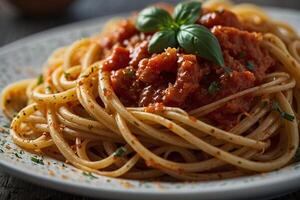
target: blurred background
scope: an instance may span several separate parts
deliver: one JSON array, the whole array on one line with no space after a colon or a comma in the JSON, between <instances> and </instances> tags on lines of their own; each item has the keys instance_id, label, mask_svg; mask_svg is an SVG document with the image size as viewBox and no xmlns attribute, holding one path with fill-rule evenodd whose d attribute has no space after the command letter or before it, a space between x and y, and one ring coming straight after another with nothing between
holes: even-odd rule
<instances>
[{"instance_id":1,"label":"blurred background","mask_svg":"<svg viewBox=\"0 0 300 200\"><path fill-rule=\"evenodd\" d=\"M0 0L0 47L6 44L34 33L58 26L82 20L108 15L124 12L128 12L141 9L147 5L163 0ZM298 0L234 0L235 3L248 2L255 3L259 5L296 9L300 10L300 1ZM175 4L181 0L167 0L163 1Z\"/></svg>"}]
</instances>

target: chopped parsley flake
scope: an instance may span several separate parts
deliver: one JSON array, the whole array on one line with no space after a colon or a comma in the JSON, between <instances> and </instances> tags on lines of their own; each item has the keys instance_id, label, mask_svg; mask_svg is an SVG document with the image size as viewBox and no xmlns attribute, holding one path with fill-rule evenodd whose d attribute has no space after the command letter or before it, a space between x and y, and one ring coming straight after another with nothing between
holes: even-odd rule
<instances>
[{"instance_id":1,"label":"chopped parsley flake","mask_svg":"<svg viewBox=\"0 0 300 200\"><path fill-rule=\"evenodd\" d=\"M14 154L17 158L22 159L22 158L18 153L14 153Z\"/></svg>"},{"instance_id":2,"label":"chopped parsley flake","mask_svg":"<svg viewBox=\"0 0 300 200\"><path fill-rule=\"evenodd\" d=\"M38 76L37 81L37 85L39 85L43 83L44 81L43 75L42 74Z\"/></svg>"},{"instance_id":3,"label":"chopped parsley flake","mask_svg":"<svg viewBox=\"0 0 300 200\"><path fill-rule=\"evenodd\" d=\"M5 152L1 149L0 148L0 153L4 153Z\"/></svg>"},{"instance_id":4,"label":"chopped parsley flake","mask_svg":"<svg viewBox=\"0 0 300 200\"><path fill-rule=\"evenodd\" d=\"M135 71L131 69L125 69L124 72L125 76L129 78L135 78Z\"/></svg>"},{"instance_id":5,"label":"chopped parsley flake","mask_svg":"<svg viewBox=\"0 0 300 200\"><path fill-rule=\"evenodd\" d=\"M280 117L289 121L293 121L295 118L295 116L291 114L285 112L281 110L281 109L277 101L273 101L272 105L272 109L275 111L277 111L280 115Z\"/></svg>"},{"instance_id":6,"label":"chopped parsley flake","mask_svg":"<svg viewBox=\"0 0 300 200\"><path fill-rule=\"evenodd\" d=\"M51 92L51 87L49 86L47 86L46 89L47 92Z\"/></svg>"},{"instance_id":7,"label":"chopped parsley flake","mask_svg":"<svg viewBox=\"0 0 300 200\"><path fill-rule=\"evenodd\" d=\"M230 67L223 67L225 73L230 75L233 71Z\"/></svg>"},{"instance_id":8,"label":"chopped parsley flake","mask_svg":"<svg viewBox=\"0 0 300 200\"><path fill-rule=\"evenodd\" d=\"M120 157L124 156L127 151L128 150L124 147L120 147L112 154L116 157Z\"/></svg>"},{"instance_id":9,"label":"chopped parsley flake","mask_svg":"<svg viewBox=\"0 0 300 200\"><path fill-rule=\"evenodd\" d=\"M70 73L64 72L64 77L68 80L70 77Z\"/></svg>"},{"instance_id":10,"label":"chopped parsley flake","mask_svg":"<svg viewBox=\"0 0 300 200\"><path fill-rule=\"evenodd\" d=\"M44 165L44 164L43 160L35 157L31 157L31 161L37 164L39 164Z\"/></svg>"},{"instance_id":11,"label":"chopped parsley flake","mask_svg":"<svg viewBox=\"0 0 300 200\"><path fill-rule=\"evenodd\" d=\"M97 179L99 178L95 176L90 172L85 172L81 173L85 176L86 176L91 179Z\"/></svg>"},{"instance_id":12,"label":"chopped parsley flake","mask_svg":"<svg viewBox=\"0 0 300 200\"><path fill-rule=\"evenodd\" d=\"M10 125L8 124L3 125L4 128L10 128Z\"/></svg>"},{"instance_id":13,"label":"chopped parsley flake","mask_svg":"<svg viewBox=\"0 0 300 200\"><path fill-rule=\"evenodd\" d=\"M213 81L209 86L208 91L208 93L212 95L219 91L220 90L220 86L218 82L217 81Z\"/></svg>"},{"instance_id":14,"label":"chopped parsley flake","mask_svg":"<svg viewBox=\"0 0 300 200\"><path fill-rule=\"evenodd\" d=\"M246 53L242 51L238 53L238 58L244 58L246 55Z\"/></svg>"},{"instance_id":15,"label":"chopped parsley flake","mask_svg":"<svg viewBox=\"0 0 300 200\"><path fill-rule=\"evenodd\" d=\"M251 61L247 61L247 62L246 66L248 70L253 71L255 70L254 63Z\"/></svg>"},{"instance_id":16,"label":"chopped parsley flake","mask_svg":"<svg viewBox=\"0 0 300 200\"><path fill-rule=\"evenodd\" d=\"M263 101L262 100L261 105L263 108L268 106L269 104L269 102L267 101Z\"/></svg>"},{"instance_id":17,"label":"chopped parsley flake","mask_svg":"<svg viewBox=\"0 0 300 200\"><path fill-rule=\"evenodd\" d=\"M0 145L3 146L6 144L6 140L3 140Z\"/></svg>"}]
</instances>

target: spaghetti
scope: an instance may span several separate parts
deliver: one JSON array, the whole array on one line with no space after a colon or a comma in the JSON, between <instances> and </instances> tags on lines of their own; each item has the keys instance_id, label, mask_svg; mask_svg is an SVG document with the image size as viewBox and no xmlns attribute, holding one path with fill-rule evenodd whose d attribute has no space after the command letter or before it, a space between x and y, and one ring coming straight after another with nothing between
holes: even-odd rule
<instances>
[{"instance_id":1,"label":"spaghetti","mask_svg":"<svg viewBox=\"0 0 300 200\"><path fill-rule=\"evenodd\" d=\"M49 58L44 67L44 74L37 79L30 79L14 83L3 90L1 106L7 117L12 119L10 132L14 142L22 148L53 157L59 160L66 161L78 168L105 176L135 179L149 179L160 178L188 180L211 180L228 178L280 169L292 161L298 147L299 140L297 119L300 107L300 39L294 29L287 24L273 20L261 9L253 5L244 4L234 5L227 1L209 1L204 4L203 14L198 22L211 29L220 42L226 65L229 61L225 54L232 51L227 45L236 45L233 32L258 45L245 48L246 53L257 52L267 69L262 72L259 64L247 62L239 69L233 65L230 73L228 74L210 62L173 48L167 48L162 54L150 54L145 50L152 35L141 33L129 24L133 19L125 21L115 20L108 23L100 35L79 40L69 46L58 49ZM180 70L190 69L190 65L204 68L194 83L190 82L199 71L192 71L186 79L182 74L186 75L189 71L180 74ZM150 63L160 56L164 58L154 66L163 65L161 71L151 71ZM237 104L245 105L241 111L231 112ZM232 59L243 62L246 58L241 55ZM173 6L158 5L171 12ZM172 61L174 53L176 67L174 72ZM204 76L209 77L210 83L205 85ZM238 89L231 89L241 81ZM233 16L239 21L229 20ZM202 91L198 99L194 96ZM219 14L223 16L222 20L218 19ZM233 81L230 89L226 87ZM182 90L176 91L177 85ZM221 82L222 76L226 82ZM135 82L124 81L131 79Z\"/></svg>"}]
</instances>

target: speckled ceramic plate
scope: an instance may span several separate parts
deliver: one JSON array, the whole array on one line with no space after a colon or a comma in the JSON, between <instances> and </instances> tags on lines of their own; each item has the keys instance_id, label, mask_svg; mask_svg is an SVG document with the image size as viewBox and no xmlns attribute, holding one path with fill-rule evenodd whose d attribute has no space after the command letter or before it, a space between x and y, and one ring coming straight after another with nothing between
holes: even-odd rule
<instances>
[{"instance_id":1,"label":"speckled ceramic plate","mask_svg":"<svg viewBox=\"0 0 300 200\"><path fill-rule=\"evenodd\" d=\"M145 200L150 199L203 199L239 199L260 198L269 197L282 194L300 188L300 163L295 163L278 171L252 176L220 181L192 183L170 183L138 181L130 181L97 176L85 176L82 171L58 161L45 157L43 158L43 162L38 163L34 162L35 155L23 151L15 145L14 146L7 129L1 130L0 139L0 165L3 170L13 175L34 183L59 190L82 195L97 197L120 199L141 199ZM41 65L55 48L68 44L77 39L97 33L109 18L107 17L78 23L66 26L32 36L3 47L0 50L0 91L8 84L18 80L34 76L41 72ZM279 19L290 23L300 31L300 13L296 11L279 9L272 8L268 10L272 16ZM9 123L0 112L0 124L6 128Z\"/></svg>"}]
</instances>

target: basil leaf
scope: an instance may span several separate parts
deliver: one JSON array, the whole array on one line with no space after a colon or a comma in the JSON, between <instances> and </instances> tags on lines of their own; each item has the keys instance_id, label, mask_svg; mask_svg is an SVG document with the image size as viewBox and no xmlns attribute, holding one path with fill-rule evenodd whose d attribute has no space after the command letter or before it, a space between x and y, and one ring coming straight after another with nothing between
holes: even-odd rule
<instances>
[{"instance_id":1,"label":"basil leaf","mask_svg":"<svg viewBox=\"0 0 300 200\"><path fill-rule=\"evenodd\" d=\"M168 12L162 9L157 8L153 7L149 7L141 11L138 16L136 23L136 27L139 31L144 32L154 32L158 30L162 30L164 27L168 27L172 22L173 24L173 20Z\"/></svg>"},{"instance_id":2,"label":"basil leaf","mask_svg":"<svg viewBox=\"0 0 300 200\"><path fill-rule=\"evenodd\" d=\"M208 93L212 95L219 91L220 89L220 85L217 81L213 81L209 86L208 89Z\"/></svg>"},{"instance_id":3,"label":"basil leaf","mask_svg":"<svg viewBox=\"0 0 300 200\"><path fill-rule=\"evenodd\" d=\"M179 46L177 44L176 33L175 31L171 29L167 29L156 33L153 35L149 43L148 49L149 53L158 53L163 52L166 48L171 47L175 47Z\"/></svg>"},{"instance_id":4,"label":"basil leaf","mask_svg":"<svg viewBox=\"0 0 300 200\"><path fill-rule=\"evenodd\" d=\"M198 18L199 18L201 9L201 3L199 2L194 1L190 2L184 2L177 5L174 10L173 17L178 25L188 24L192 24L195 23Z\"/></svg>"},{"instance_id":5,"label":"basil leaf","mask_svg":"<svg viewBox=\"0 0 300 200\"><path fill-rule=\"evenodd\" d=\"M255 71L255 67L252 61L247 61L246 65L247 69L251 71Z\"/></svg>"},{"instance_id":6,"label":"basil leaf","mask_svg":"<svg viewBox=\"0 0 300 200\"><path fill-rule=\"evenodd\" d=\"M123 147L120 147L112 154L116 157L121 157L125 155L127 151L127 149L126 148L122 146Z\"/></svg>"},{"instance_id":7,"label":"basil leaf","mask_svg":"<svg viewBox=\"0 0 300 200\"><path fill-rule=\"evenodd\" d=\"M205 27L201 25L193 24L189 24L191 25L182 25L178 33L177 38L179 44L187 53L191 53L195 54L200 57L207 59L222 67L224 67L224 59L222 53L221 48L217 39L210 31L210 30Z\"/></svg>"},{"instance_id":8,"label":"basil leaf","mask_svg":"<svg viewBox=\"0 0 300 200\"><path fill-rule=\"evenodd\" d=\"M279 103L277 101L273 101L272 105L272 109L276 111L280 114L280 117L289 121L293 121L295 118L295 116L291 114L285 112L281 110Z\"/></svg>"}]
</instances>

